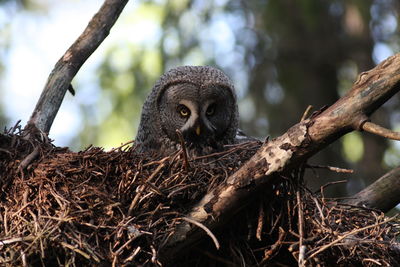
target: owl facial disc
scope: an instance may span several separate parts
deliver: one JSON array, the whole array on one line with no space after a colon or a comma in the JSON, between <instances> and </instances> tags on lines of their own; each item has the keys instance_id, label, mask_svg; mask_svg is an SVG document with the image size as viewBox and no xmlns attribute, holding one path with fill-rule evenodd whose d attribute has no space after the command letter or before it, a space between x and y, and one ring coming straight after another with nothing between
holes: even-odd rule
<instances>
[{"instance_id":1,"label":"owl facial disc","mask_svg":"<svg viewBox=\"0 0 400 267\"><path fill-rule=\"evenodd\" d=\"M180 141L177 135L176 130L181 132L189 149L193 149L201 154L220 148L227 144L234 143L238 125L238 115L236 97L233 86L229 78L221 71L212 67L204 66L185 66L173 69L165 73L154 86L143 107L142 115L136 140L136 145L140 151L152 150L175 151L180 145Z\"/></svg>"},{"instance_id":2,"label":"owl facial disc","mask_svg":"<svg viewBox=\"0 0 400 267\"><path fill-rule=\"evenodd\" d=\"M205 107L206 111L202 110L202 108L200 104L187 99L182 99L179 103L177 110L181 116L187 119L183 126L179 129L185 138L185 140L192 143L201 142L203 138L210 137L214 137L215 133L215 128L210 121L208 117L213 115L213 111L207 110L209 105L206 103ZM182 115L182 107L185 110Z\"/></svg>"}]
</instances>

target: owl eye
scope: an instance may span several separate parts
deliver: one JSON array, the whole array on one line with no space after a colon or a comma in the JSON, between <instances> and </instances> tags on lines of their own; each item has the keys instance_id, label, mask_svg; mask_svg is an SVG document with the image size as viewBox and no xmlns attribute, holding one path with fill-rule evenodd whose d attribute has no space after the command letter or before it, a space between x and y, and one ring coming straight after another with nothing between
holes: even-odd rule
<instances>
[{"instance_id":1,"label":"owl eye","mask_svg":"<svg viewBox=\"0 0 400 267\"><path fill-rule=\"evenodd\" d=\"M182 116L184 118L188 117L190 115L190 111L187 107L183 105L179 105L177 109L177 110L181 117Z\"/></svg>"},{"instance_id":2,"label":"owl eye","mask_svg":"<svg viewBox=\"0 0 400 267\"><path fill-rule=\"evenodd\" d=\"M206 111L206 115L209 116L213 115L215 111L215 105L213 104L209 106Z\"/></svg>"}]
</instances>

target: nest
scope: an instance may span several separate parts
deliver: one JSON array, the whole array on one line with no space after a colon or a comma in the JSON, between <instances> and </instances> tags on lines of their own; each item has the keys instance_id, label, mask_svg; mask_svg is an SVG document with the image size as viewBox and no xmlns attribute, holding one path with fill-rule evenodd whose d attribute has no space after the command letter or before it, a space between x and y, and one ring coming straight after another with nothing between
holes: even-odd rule
<instances>
[{"instance_id":1,"label":"nest","mask_svg":"<svg viewBox=\"0 0 400 267\"><path fill-rule=\"evenodd\" d=\"M227 266L267 265L271 264L292 265L305 260L307 264L324 266L332 264L370 266L377 265L390 266L399 265L400 250L396 240L400 227L398 218L388 218L378 211L345 206L333 201L327 201L319 195L308 191L301 182L303 171L296 170L281 175L274 186L266 188L264 192L247 203L246 207L232 218L232 222L212 230L222 245L217 251L207 236L170 262L160 259L159 254L166 246L170 235L183 218L206 192L222 183L256 152L261 144L257 141L227 147L225 151L186 160L182 150L163 158L156 155L142 155L125 145L107 152L100 148L92 147L77 153L51 145L48 141L25 141L23 132L16 127L0 137L0 183L1 191L0 212L0 261L2 266L38 266L137 265L205 266L211 263Z\"/></svg>"}]
</instances>

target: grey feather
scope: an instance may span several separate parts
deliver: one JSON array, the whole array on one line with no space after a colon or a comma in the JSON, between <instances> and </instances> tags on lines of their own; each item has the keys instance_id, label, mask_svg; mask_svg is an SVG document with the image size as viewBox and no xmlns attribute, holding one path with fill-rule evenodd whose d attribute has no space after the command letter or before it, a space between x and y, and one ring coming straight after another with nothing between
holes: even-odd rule
<instances>
[{"instance_id":1,"label":"grey feather","mask_svg":"<svg viewBox=\"0 0 400 267\"><path fill-rule=\"evenodd\" d=\"M157 150L164 154L170 153L180 147L178 138L175 134L175 130L182 126L181 119L175 111L177 103L192 103L195 107L198 103L199 115L191 106L189 110L193 110L193 118L188 119L185 123L187 123L182 129L192 128L194 121L198 119L196 116L204 116L204 105L210 105L214 99L207 99L207 97L217 99L219 121L214 121L214 124L207 120L204 120L202 127L215 134L198 140L190 141L190 139L185 137L188 148L192 148L198 151L201 150L200 154L211 152L217 147L221 147L226 144L232 144L236 142L236 135L238 128L238 110L236 96L233 84L229 78L221 71L215 68L207 66L183 66L169 70L157 81L145 102L142 109L141 119L135 142L138 152L144 152ZM222 125L222 129L217 128Z\"/></svg>"}]
</instances>

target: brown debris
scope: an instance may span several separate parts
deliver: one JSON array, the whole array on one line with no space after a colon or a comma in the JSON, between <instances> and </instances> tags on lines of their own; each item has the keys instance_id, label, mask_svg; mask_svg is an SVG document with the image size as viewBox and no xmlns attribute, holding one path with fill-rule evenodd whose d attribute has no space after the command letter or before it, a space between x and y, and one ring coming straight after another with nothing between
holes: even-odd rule
<instances>
[{"instance_id":1,"label":"brown debris","mask_svg":"<svg viewBox=\"0 0 400 267\"><path fill-rule=\"evenodd\" d=\"M21 265L45 266L64 265L151 265L169 265L157 256L174 229L203 195L224 181L255 153L260 146L258 142L245 143L229 147L224 151L201 157L185 159L182 150L164 159L155 155L139 155L131 148L123 147L106 152L100 148L90 147L83 151L76 153L64 148L55 147L47 142L28 142L22 138L23 133L15 128L0 137L0 183L1 191L0 214L0 264L8 266ZM234 215L232 225L210 230L205 225L196 225L207 231L207 240L190 248L171 265L187 266L193 264L203 267L212 262L227 266L280 264L291 265L303 262L307 265L327 264L372 266L378 264L385 266L398 264L399 249L395 239L400 228L398 218L389 219L377 211L354 208L327 201L309 192L296 182L299 178L298 171L283 175L274 188L265 188L262 194L246 204L248 208ZM23 169L19 169L21 162L36 149L39 155ZM220 244L220 250L215 249L216 244Z\"/></svg>"}]
</instances>

